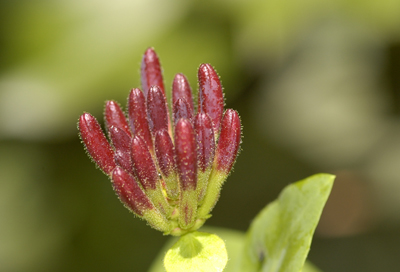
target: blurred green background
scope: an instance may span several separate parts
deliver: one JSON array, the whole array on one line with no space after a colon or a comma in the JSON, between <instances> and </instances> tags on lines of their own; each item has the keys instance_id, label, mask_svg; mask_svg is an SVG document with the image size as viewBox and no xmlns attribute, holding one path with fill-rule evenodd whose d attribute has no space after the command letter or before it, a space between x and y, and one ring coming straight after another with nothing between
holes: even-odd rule
<instances>
[{"instance_id":1,"label":"blurred green background","mask_svg":"<svg viewBox=\"0 0 400 272\"><path fill-rule=\"evenodd\" d=\"M130 214L119 202L105 176L95 168L85 153L77 135L76 123L80 114L88 110L101 121L105 99L114 99L125 105L130 88L141 86L139 74L141 56L147 47L154 46L163 64L166 87L171 85L174 74L180 72L186 74L195 90L197 69L202 62L211 63L220 74L225 91L227 107L237 109L242 118L244 136L242 150L232 174L225 185L220 200L207 224L245 231L258 211L277 196L284 186L318 172L330 172L338 177L317 231L309 259L325 272L345 271L397 271L400 266L400 95L400 0L339 0L335 1L309 0L188 1L68 0L2 0L0 4L0 272L91 271L146 271L167 238Z\"/></svg>"}]
</instances>

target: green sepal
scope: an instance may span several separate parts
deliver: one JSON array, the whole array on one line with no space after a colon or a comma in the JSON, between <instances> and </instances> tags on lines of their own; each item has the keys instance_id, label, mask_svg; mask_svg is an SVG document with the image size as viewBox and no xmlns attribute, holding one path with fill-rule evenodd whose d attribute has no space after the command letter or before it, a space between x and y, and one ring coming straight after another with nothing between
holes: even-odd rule
<instances>
[{"instance_id":1,"label":"green sepal","mask_svg":"<svg viewBox=\"0 0 400 272\"><path fill-rule=\"evenodd\" d=\"M200 170L198 171L197 188L196 187L198 198L198 205L201 205L206 194L210 176L212 168L210 167L209 167L203 172Z\"/></svg>"},{"instance_id":2,"label":"green sepal","mask_svg":"<svg viewBox=\"0 0 400 272\"><path fill-rule=\"evenodd\" d=\"M165 235L170 234L170 232L178 225L173 221L167 220L167 219L161 212L156 209L147 209L143 214L142 218L146 220L151 227L157 230L162 231Z\"/></svg>"},{"instance_id":3,"label":"green sepal","mask_svg":"<svg viewBox=\"0 0 400 272\"><path fill-rule=\"evenodd\" d=\"M171 215L173 211L173 207L168 203L165 193L163 192L161 182L157 182L156 190L152 190L148 189L145 191L147 195L152 202L153 204L165 217L170 218Z\"/></svg>"},{"instance_id":4,"label":"green sepal","mask_svg":"<svg viewBox=\"0 0 400 272\"><path fill-rule=\"evenodd\" d=\"M197 217L197 194L196 190L181 190L181 194L179 204L179 226L183 229L190 229L195 223L195 221Z\"/></svg>"},{"instance_id":5,"label":"green sepal","mask_svg":"<svg viewBox=\"0 0 400 272\"><path fill-rule=\"evenodd\" d=\"M211 216L210 213L219 199L221 188L228 175L224 172L223 171L219 171L215 168L213 168L210 175L209 181L207 186L207 190L202 203L199 208L198 213L198 218L208 218Z\"/></svg>"},{"instance_id":6,"label":"green sepal","mask_svg":"<svg viewBox=\"0 0 400 272\"><path fill-rule=\"evenodd\" d=\"M167 252L164 259L164 266L167 272L188 272L186 271L197 272L203 271L212 272L222 272L224 269L228 261L228 256L224 241L216 235L207 233L199 232L196 231L183 235Z\"/></svg>"},{"instance_id":7,"label":"green sepal","mask_svg":"<svg viewBox=\"0 0 400 272\"><path fill-rule=\"evenodd\" d=\"M177 181L178 179L176 173L171 173L168 177L163 175L163 178L166 186L166 191L168 198L169 198L174 201L175 199L176 201L179 197L179 185Z\"/></svg>"}]
</instances>

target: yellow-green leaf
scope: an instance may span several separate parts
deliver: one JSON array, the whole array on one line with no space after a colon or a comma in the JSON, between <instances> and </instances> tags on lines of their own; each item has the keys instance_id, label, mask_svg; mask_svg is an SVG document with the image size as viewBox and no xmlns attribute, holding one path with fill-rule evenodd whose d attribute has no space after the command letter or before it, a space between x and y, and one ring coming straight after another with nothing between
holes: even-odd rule
<instances>
[{"instance_id":1,"label":"yellow-green leaf","mask_svg":"<svg viewBox=\"0 0 400 272\"><path fill-rule=\"evenodd\" d=\"M302 271L311 243L312 237L323 209L331 190L333 184L334 176L326 174L318 174L288 186L283 191L277 200L268 205L261 211L253 222L247 235L240 267L240 271L254 272L258 271L267 272L298 272Z\"/></svg>"}]
</instances>

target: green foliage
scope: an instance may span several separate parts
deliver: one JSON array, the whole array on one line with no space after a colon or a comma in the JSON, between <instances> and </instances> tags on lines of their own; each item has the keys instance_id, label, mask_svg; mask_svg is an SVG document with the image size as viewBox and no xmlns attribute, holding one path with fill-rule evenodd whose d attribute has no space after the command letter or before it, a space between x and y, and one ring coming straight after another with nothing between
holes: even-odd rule
<instances>
[{"instance_id":1,"label":"green foliage","mask_svg":"<svg viewBox=\"0 0 400 272\"><path fill-rule=\"evenodd\" d=\"M301 271L309 251L313 234L318 222L324 206L330 193L333 184L334 176L326 174L318 174L286 187L277 200L273 202L263 209L253 222L248 232L244 248L244 252L241 264L241 271L286 272L294 272Z\"/></svg>"},{"instance_id":2,"label":"green foliage","mask_svg":"<svg viewBox=\"0 0 400 272\"><path fill-rule=\"evenodd\" d=\"M220 236L225 242L229 257L229 261L224 272L245 272L259 271L268 272L272 271L281 272L321 272L306 260L314 231L333 184L334 176L326 174L318 174L288 186L283 191L277 200L266 206L255 219L246 235L240 232L224 229L203 227L203 230L218 234L212 236L197 232L183 236L185 238L176 242L177 237L170 240L157 258L149 272L159 272L164 271L161 260L166 251L172 246L164 260L172 268L166 271L223 271L221 270L211 270L215 265L206 266L205 270L189 268L190 258L183 258L183 251L187 251L186 256L192 254L195 259L199 260L199 263L207 265L211 255L215 252L222 252ZM204 247L198 255L200 245L206 246L212 250L207 252Z\"/></svg>"}]
</instances>

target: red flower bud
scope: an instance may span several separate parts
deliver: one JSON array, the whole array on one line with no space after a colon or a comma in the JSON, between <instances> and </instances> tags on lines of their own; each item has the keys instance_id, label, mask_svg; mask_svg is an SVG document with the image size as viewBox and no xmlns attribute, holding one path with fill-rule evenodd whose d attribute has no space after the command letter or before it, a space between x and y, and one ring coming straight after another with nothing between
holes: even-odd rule
<instances>
[{"instance_id":1,"label":"red flower bud","mask_svg":"<svg viewBox=\"0 0 400 272\"><path fill-rule=\"evenodd\" d=\"M175 105L176 101L181 98L185 99L188 104L190 108L192 113L194 112L194 108L192 95L192 91L188 82L186 78L183 74L179 73L174 77L172 88L172 105Z\"/></svg>"},{"instance_id":2,"label":"red flower bud","mask_svg":"<svg viewBox=\"0 0 400 272\"><path fill-rule=\"evenodd\" d=\"M194 126L197 137L198 155L198 168L199 166L197 188L198 200L201 205L208 186L212 163L214 158L215 152L215 140L213 128L211 120L208 114L199 112L196 116L194 122Z\"/></svg>"},{"instance_id":3,"label":"red flower bud","mask_svg":"<svg viewBox=\"0 0 400 272\"><path fill-rule=\"evenodd\" d=\"M124 205L130 210L137 215L143 218L154 228L164 232L166 234L170 233L174 227L160 211L155 208L153 203L134 178L134 177L120 167L116 167L112 174L112 181L114 189L119 198Z\"/></svg>"},{"instance_id":4,"label":"red flower bud","mask_svg":"<svg viewBox=\"0 0 400 272\"><path fill-rule=\"evenodd\" d=\"M131 155L133 167L133 171L141 184L146 193L150 199L157 209L159 209L161 213L167 217L172 213L172 208L167 202L163 194L162 189L157 170L152 157L144 141L138 136L137 136L132 139L131 146Z\"/></svg>"},{"instance_id":5,"label":"red flower bud","mask_svg":"<svg viewBox=\"0 0 400 272\"><path fill-rule=\"evenodd\" d=\"M115 150L115 160L116 164L122 167L127 171L132 171L131 154L130 146L131 142L131 138L123 129L113 126L109 129L109 134L113 145Z\"/></svg>"},{"instance_id":6,"label":"red flower bud","mask_svg":"<svg viewBox=\"0 0 400 272\"><path fill-rule=\"evenodd\" d=\"M199 85L198 102L198 111L201 112L207 113L210 117L213 123L213 127L216 134L218 134L220 126L221 118L223 113L224 103L222 88L218 75L210 64L203 64L199 67L198 74Z\"/></svg>"},{"instance_id":7,"label":"red flower bud","mask_svg":"<svg viewBox=\"0 0 400 272\"><path fill-rule=\"evenodd\" d=\"M195 223L197 208L197 198L198 198L196 189L197 187L197 154L196 137L192 126L189 120L182 118L178 120L175 129L175 142L176 160L179 179L180 190L179 209L179 223L182 228L190 228Z\"/></svg>"},{"instance_id":8,"label":"red flower bud","mask_svg":"<svg viewBox=\"0 0 400 272\"><path fill-rule=\"evenodd\" d=\"M164 129L158 131L155 136L155 147L156 155L160 169L163 175L167 177L172 174L176 171L176 167L174 153L175 155L174 147L171 139L167 131Z\"/></svg>"},{"instance_id":9,"label":"red flower bud","mask_svg":"<svg viewBox=\"0 0 400 272\"><path fill-rule=\"evenodd\" d=\"M148 93L147 102L147 108L149 123L150 128L154 135L158 130L164 129L168 130L168 121L169 121L167 105L166 102L165 97L161 90L158 86L151 86Z\"/></svg>"},{"instance_id":10,"label":"red flower bud","mask_svg":"<svg viewBox=\"0 0 400 272\"><path fill-rule=\"evenodd\" d=\"M80 135L91 158L95 161L99 168L103 171L108 175L110 175L112 170L115 168L114 153L110 145L101 129L99 124L95 118L91 115L88 112L80 116L79 123L79 127Z\"/></svg>"},{"instance_id":11,"label":"red flower bud","mask_svg":"<svg viewBox=\"0 0 400 272\"><path fill-rule=\"evenodd\" d=\"M156 184L158 180L158 175L155 164L149 151L144 141L139 136L135 136L132 140L131 145L131 155L133 167L133 170L136 176L139 180L145 190L156 190Z\"/></svg>"},{"instance_id":12,"label":"red flower bud","mask_svg":"<svg viewBox=\"0 0 400 272\"><path fill-rule=\"evenodd\" d=\"M155 85L159 87L165 96L165 91L160 63L157 55L153 48L148 48L145 52L142 60L141 69L141 76L142 88L146 97L150 87Z\"/></svg>"},{"instance_id":13,"label":"red flower bud","mask_svg":"<svg viewBox=\"0 0 400 272\"><path fill-rule=\"evenodd\" d=\"M175 153L174 146L168 133L165 129L157 132L155 136L155 151L159 167L162 175L166 184L166 189L168 197L172 199L177 199L179 195L179 190L176 173Z\"/></svg>"},{"instance_id":14,"label":"red flower bud","mask_svg":"<svg viewBox=\"0 0 400 272\"><path fill-rule=\"evenodd\" d=\"M180 184L182 191L192 190L196 190L197 176L197 154L196 139L193 128L189 120L185 119L180 119L177 123L175 129L175 144L176 158L177 168L180 180Z\"/></svg>"},{"instance_id":15,"label":"red flower bud","mask_svg":"<svg viewBox=\"0 0 400 272\"><path fill-rule=\"evenodd\" d=\"M179 98L175 103L173 107L174 119L174 121L175 125L180 118L184 118L189 120L190 121L192 119L193 113L189 105L184 98Z\"/></svg>"},{"instance_id":16,"label":"red flower bud","mask_svg":"<svg viewBox=\"0 0 400 272\"><path fill-rule=\"evenodd\" d=\"M221 125L221 131L218 143L215 162L217 171L223 171L227 174L230 172L237 156L241 139L241 126L240 119L237 112L229 108L225 113Z\"/></svg>"},{"instance_id":17,"label":"red flower bud","mask_svg":"<svg viewBox=\"0 0 400 272\"><path fill-rule=\"evenodd\" d=\"M215 150L215 142L214 133L211 120L209 116L205 113L198 113L195 118L194 125L197 137L198 149L198 163L200 170L204 172L208 168L210 167L212 162L214 158Z\"/></svg>"},{"instance_id":18,"label":"red flower bud","mask_svg":"<svg viewBox=\"0 0 400 272\"><path fill-rule=\"evenodd\" d=\"M146 103L145 98L143 92L139 89L133 88L130 93L128 103L128 107L129 123L132 131L135 136L140 136L146 143L150 151L154 150L153 149L153 144L148 121L146 107Z\"/></svg>"},{"instance_id":19,"label":"red flower bud","mask_svg":"<svg viewBox=\"0 0 400 272\"><path fill-rule=\"evenodd\" d=\"M131 132L125 116L119 105L114 101L108 101L106 102L105 111L105 120L108 131L112 125L113 126L123 129L128 135L131 135Z\"/></svg>"},{"instance_id":20,"label":"red flower bud","mask_svg":"<svg viewBox=\"0 0 400 272\"><path fill-rule=\"evenodd\" d=\"M143 217L144 212L149 209L154 209L154 208L150 200L142 189L132 175L131 175L125 170L119 167L116 167L112 174L112 183L115 191L119 197L122 202L131 210L136 214Z\"/></svg>"}]
</instances>

